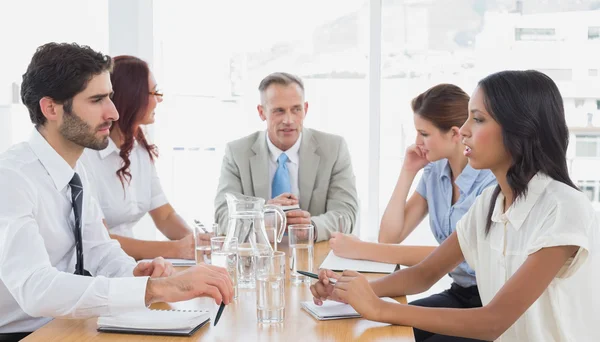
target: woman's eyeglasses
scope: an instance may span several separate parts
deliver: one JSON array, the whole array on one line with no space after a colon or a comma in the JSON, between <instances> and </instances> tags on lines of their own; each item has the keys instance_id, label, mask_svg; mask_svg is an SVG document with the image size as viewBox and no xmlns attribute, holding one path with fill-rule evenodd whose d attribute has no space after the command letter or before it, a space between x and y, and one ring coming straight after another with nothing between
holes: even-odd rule
<instances>
[{"instance_id":1,"label":"woman's eyeglasses","mask_svg":"<svg viewBox=\"0 0 600 342\"><path fill-rule=\"evenodd\" d=\"M164 95L164 93L160 91L156 90L154 91L150 91L149 94L154 96L163 97Z\"/></svg>"}]
</instances>

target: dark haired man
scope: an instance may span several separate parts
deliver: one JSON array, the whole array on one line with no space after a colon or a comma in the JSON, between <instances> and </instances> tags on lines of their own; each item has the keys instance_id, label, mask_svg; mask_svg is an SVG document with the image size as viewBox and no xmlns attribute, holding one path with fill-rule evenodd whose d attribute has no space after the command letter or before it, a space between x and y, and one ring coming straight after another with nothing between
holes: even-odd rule
<instances>
[{"instance_id":1,"label":"dark haired man","mask_svg":"<svg viewBox=\"0 0 600 342\"><path fill-rule=\"evenodd\" d=\"M29 141L14 146L0 156L0 193L5 194L0 200L0 341L18 340L49 321L51 317L86 317L106 315L142 308L157 301L178 301L200 296L211 296L218 302L231 300L233 292L231 282L225 269L202 265L174 274L172 266L161 258L145 263L136 264L134 260L126 255L115 240L111 240L101 220L100 208L94 198L90 196L85 170L77 161L85 148L100 149L107 147L110 124L119 118L111 99L112 89L109 75L112 65L111 58L87 47L74 44L48 43L37 49L23 77L21 96L35 126ZM75 269L70 265L74 255L76 259Z\"/></svg>"}]
</instances>

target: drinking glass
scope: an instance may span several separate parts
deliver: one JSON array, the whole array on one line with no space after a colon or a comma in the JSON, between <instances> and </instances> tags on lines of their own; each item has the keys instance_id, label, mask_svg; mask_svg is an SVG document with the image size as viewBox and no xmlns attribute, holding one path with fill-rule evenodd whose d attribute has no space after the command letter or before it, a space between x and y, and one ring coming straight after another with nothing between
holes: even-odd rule
<instances>
[{"instance_id":1,"label":"drinking glass","mask_svg":"<svg viewBox=\"0 0 600 342\"><path fill-rule=\"evenodd\" d=\"M311 279L296 272L299 270L309 272L313 272L314 244L314 225L309 224L288 225L290 263L291 275L291 283L296 284L311 283Z\"/></svg>"},{"instance_id":2,"label":"drinking glass","mask_svg":"<svg viewBox=\"0 0 600 342\"><path fill-rule=\"evenodd\" d=\"M195 258L196 264L203 262L207 264L211 264L211 247L210 240L206 240L201 238L202 234L206 233L198 227L196 225L193 230L195 246ZM213 237L216 230L211 231L213 232L209 232ZM215 223L212 228L214 228Z\"/></svg>"},{"instance_id":3,"label":"drinking glass","mask_svg":"<svg viewBox=\"0 0 600 342\"><path fill-rule=\"evenodd\" d=\"M257 322L265 324L282 323L285 315L285 269L286 265L284 252L277 251L270 255L259 255L255 256L256 284Z\"/></svg>"},{"instance_id":4,"label":"drinking glass","mask_svg":"<svg viewBox=\"0 0 600 342\"><path fill-rule=\"evenodd\" d=\"M234 299L237 299L238 295L238 264L239 260L238 247L238 241L236 237L233 237L228 240L224 237L213 237L211 239L212 265L222 267L226 269L233 283L234 293Z\"/></svg>"}]
</instances>

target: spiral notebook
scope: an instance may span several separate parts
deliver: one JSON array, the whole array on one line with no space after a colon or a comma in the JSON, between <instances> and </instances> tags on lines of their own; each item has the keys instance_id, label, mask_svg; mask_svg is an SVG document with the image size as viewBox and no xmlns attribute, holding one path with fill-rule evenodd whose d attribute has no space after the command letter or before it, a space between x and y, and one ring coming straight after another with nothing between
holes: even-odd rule
<instances>
[{"instance_id":1,"label":"spiral notebook","mask_svg":"<svg viewBox=\"0 0 600 342\"><path fill-rule=\"evenodd\" d=\"M372 273L391 274L397 269L397 265L393 264L363 260L357 260L344 258L336 256L331 250L319 268L329 269L335 271L352 270L363 273Z\"/></svg>"},{"instance_id":2,"label":"spiral notebook","mask_svg":"<svg viewBox=\"0 0 600 342\"><path fill-rule=\"evenodd\" d=\"M190 336L211 320L209 311L183 310L155 310L147 309L113 316L107 316L99 317L97 321L98 331L101 332L149 335Z\"/></svg>"},{"instance_id":3,"label":"spiral notebook","mask_svg":"<svg viewBox=\"0 0 600 342\"><path fill-rule=\"evenodd\" d=\"M197 261L188 259L183 259L165 258L165 262L166 261L170 262L173 266L183 266L181 267L190 266L195 266ZM151 262L154 260L152 259L143 259L138 261L138 263L141 262Z\"/></svg>"},{"instance_id":4,"label":"spiral notebook","mask_svg":"<svg viewBox=\"0 0 600 342\"><path fill-rule=\"evenodd\" d=\"M319 306L310 301L301 302L302 308L315 318L318 320L334 320L338 319L361 318L360 314L356 312L354 308L348 304L345 304L329 300L323 302L323 305ZM397 301L389 297L382 297L381 299L388 302L397 303Z\"/></svg>"}]
</instances>

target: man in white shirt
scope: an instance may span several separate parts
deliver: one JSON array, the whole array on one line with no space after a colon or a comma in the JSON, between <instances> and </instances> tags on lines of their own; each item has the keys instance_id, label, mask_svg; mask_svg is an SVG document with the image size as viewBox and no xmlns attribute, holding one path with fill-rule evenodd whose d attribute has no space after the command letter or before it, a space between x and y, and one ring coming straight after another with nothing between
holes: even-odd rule
<instances>
[{"instance_id":1,"label":"man in white shirt","mask_svg":"<svg viewBox=\"0 0 600 342\"><path fill-rule=\"evenodd\" d=\"M358 211L358 202L354 174L352 168L350 155L345 141L342 137L303 127L303 122L308 109L308 103L304 99L304 86L301 79L288 73L278 72L269 75L260 82L259 89L262 103L257 106L260 119L267 122L267 130L257 132L228 144L225 151L215 204L216 210L215 217L221 232L227 232L228 210L224 194L230 192L263 198L271 203L282 205L299 205L301 210L290 211L286 213L288 224L313 224L315 228L315 237L317 241L328 240L332 232L339 231L351 233L356 223Z\"/></svg>"},{"instance_id":2,"label":"man in white shirt","mask_svg":"<svg viewBox=\"0 0 600 342\"><path fill-rule=\"evenodd\" d=\"M205 265L199 266L174 274L172 266L159 257L152 262L136 264L134 260L125 254L116 241L110 239L101 219L100 208L90 193L85 171L77 161L85 148L100 149L107 147L110 124L119 118L110 97L112 90L109 74L112 63L110 57L78 45L49 43L38 48L23 76L21 95L35 126L29 141L17 144L0 156L0 193L5 194L0 200L0 341L18 340L46 323L53 317L80 318L114 314L143 308L155 302L188 300L197 296L211 296L218 302L230 303L233 292L231 281L224 269ZM68 265L75 254L77 261L75 269Z\"/></svg>"}]
</instances>

